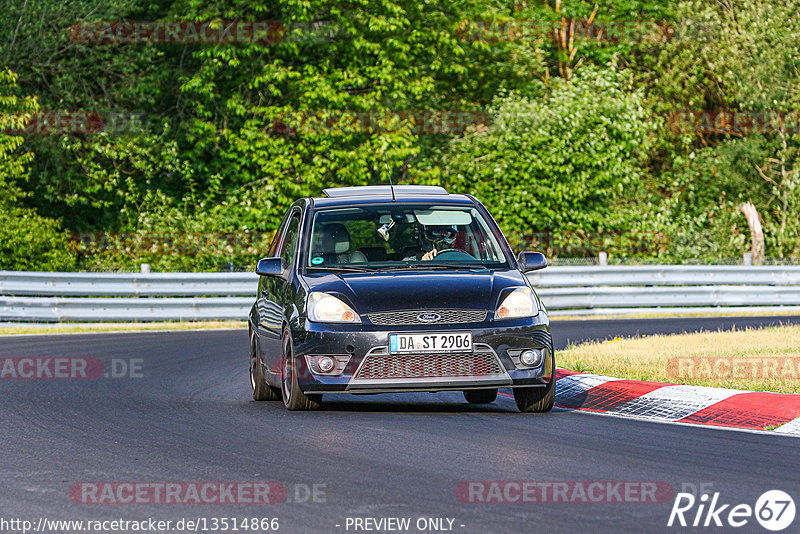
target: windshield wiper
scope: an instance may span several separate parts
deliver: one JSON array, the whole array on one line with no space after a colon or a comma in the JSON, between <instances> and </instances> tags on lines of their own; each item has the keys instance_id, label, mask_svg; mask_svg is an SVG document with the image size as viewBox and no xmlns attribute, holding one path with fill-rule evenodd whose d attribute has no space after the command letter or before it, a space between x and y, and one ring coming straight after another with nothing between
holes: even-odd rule
<instances>
[{"instance_id":1,"label":"windshield wiper","mask_svg":"<svg viewBox=\"0 0 800 534\"><path fill-rule=\"evenodd\" d=\"M456 264L437 262L427 262L423 263L408 264L400 266L395 266L387 267L387 269L395 270L412 269L423 269L421 270L432 269L441 270L445 269L450 270L450 269L483 270L488 268L482 265L477 265L473 266L460 264Z\"/></svg>"},{"instance_id":2,"label":"windshield wiper","mask_svg":"<svg viewBox=\"0 0 800 534\"><path fill-rule=\"evenodd\" d=\"M307 270L318 271L343 272L373 272L378 269L366 267L346 266L329 266L327 267L307 267Z\"/></svg>"}]
</instances>

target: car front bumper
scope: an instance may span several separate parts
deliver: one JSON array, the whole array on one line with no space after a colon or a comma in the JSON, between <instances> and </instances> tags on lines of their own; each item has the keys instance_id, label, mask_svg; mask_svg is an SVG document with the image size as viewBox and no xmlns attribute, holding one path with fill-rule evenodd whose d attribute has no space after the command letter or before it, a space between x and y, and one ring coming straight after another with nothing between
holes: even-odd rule
<instances>
[{"instance_id":1,"label":"car front bumper","mask_svg":"<svg viewBox=\"0 0 800 534\"><path fill-rule=\"evenodd\" d=\"M304 320L300 328L294 329L294 351L298 361L298 384L306 394L352 393L381 393L407 391L437 391L508 387L545 387L552 379L553 347L546 316L542 313L539 317L458 325L380 327L364 324L355 325L321 324ZM473 339L473 353L404 355L390 355L388 351L389 333L438 332L449 331L458 332L471 331ZM340 374L335 376L313 371L307 357L331 355L347 362ZM536 368L520 368L515 357L524 349L546 349L545 358ZM472 373L471 368L481 370ZM370 371L365 373L367 363Z\"/></svg>"}]
</instances>

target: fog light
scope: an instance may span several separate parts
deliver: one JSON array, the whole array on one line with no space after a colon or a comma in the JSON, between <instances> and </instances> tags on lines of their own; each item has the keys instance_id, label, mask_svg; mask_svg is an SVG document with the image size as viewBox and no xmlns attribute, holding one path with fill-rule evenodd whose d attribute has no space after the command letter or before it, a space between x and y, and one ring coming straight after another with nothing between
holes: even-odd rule
<instances>
[{"instance_id":1,"label":"fog light","mask_svg":"<svg viewBox=\"0 0 800 534\"><path fill-rule=\"evenodd\" d=\"M541 364L544 357L544 349L539 349L537 350L528 350L523 352L520 356L520 362L524 365L530 367L536 367Z\"/></svg>"},{"instance_id":2,"label":"fog light","mask_svg":"<svg viewBox=\"0 0 800 534\"><path fill-rule=\"evenodd\" d=\"M320 358L317 363L319 368L322 373L327 373L331 372L334 368L336 363L334 359L328 356L323 356L325 357Z\"/></svg>"}]
</instances>

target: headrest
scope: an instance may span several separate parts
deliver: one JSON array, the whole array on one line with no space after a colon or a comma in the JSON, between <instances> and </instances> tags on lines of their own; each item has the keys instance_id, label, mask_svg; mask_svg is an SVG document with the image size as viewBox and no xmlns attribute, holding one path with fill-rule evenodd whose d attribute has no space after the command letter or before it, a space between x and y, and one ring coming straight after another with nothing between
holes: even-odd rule
<instances>
[{"instance_id":1,"label":"headrest","mask_svg":"<svg viewBox=\"0 0 800 534\"><path fill-rule=\"evenodd\" d=\"M320 245L322 249L321 254L344 254L350 251L350 236L345 226L339 223L331 223L324 226L321 232Z\"/></svg>"}]
</instances>

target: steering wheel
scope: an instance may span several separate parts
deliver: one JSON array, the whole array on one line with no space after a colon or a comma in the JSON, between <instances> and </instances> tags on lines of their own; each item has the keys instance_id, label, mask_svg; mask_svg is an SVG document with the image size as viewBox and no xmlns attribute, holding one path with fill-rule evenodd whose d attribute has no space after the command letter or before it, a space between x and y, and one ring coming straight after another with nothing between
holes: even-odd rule
<instances>
[{"instance_id":1,"label":"steering wheel","mask_svg":"<svg viewBox=\"0 0 800 534\"><path fill-rule=\"evenodd\" d=\"M438 251L437 255L433 259L434 261L440 259L445 259L443 260L452 259L460 259L458 255L464 255L471 259L476 259L470 253L463 249L459 248L451 248ZM455 258L442 258L442 256L448 254L457 255ZM460 258L465 259L467 258Z\"/></svg>"}]
</instances>

